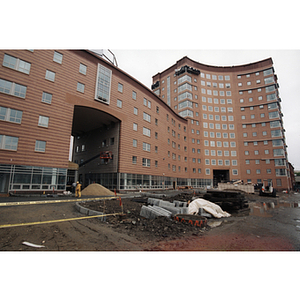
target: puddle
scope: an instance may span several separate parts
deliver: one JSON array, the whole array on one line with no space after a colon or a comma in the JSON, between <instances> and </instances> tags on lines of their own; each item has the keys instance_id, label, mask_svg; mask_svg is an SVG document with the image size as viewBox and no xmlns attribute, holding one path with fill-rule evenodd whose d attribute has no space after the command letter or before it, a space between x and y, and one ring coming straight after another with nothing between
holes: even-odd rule
<instances>
[{"instance_id":1,"label":"puddle","mask_svg":"<svg viewBox=\"0 0 300 300\"><path fill-rule=\"evenodd\" d=\"M249 206L250 210L249 215L252 216L268 217L272 217L271 211L275 209L294 208L299 208L300 206L300 202L291 202L279 201L275 200L274 202L249 202ZM296 221L300 222L300 219Z\"/></svg>"}]
</instances>

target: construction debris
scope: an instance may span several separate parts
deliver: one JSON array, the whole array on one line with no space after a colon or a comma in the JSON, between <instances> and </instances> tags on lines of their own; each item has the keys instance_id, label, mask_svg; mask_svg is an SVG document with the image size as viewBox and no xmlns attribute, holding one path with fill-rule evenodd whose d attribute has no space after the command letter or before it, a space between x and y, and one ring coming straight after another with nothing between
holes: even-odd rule
<instances>
[{"instance_id":1,"label":"construction debris","mask_svg":"<svg viewBox=\"0 0 300 300\"><path fill-rule=\"evenodd\" d=\"M113 192L101 185L96 183L92 183L94 184L91 184L84 189L82 190L81 194L85 196L111 196L115 195L114 192Z\"/></svg>"}]
</instances>

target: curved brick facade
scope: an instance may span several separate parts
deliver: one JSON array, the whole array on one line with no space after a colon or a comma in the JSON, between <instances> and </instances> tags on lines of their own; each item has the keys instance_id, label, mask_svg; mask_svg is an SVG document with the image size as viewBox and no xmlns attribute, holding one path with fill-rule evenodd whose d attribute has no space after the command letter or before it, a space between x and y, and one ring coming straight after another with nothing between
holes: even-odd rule
<instances>
[{"instance_id":1,"label":"curved brick facade","mask_svg":"<svg viewBox=\"0 0 300 300\"><path fill-rule=\"evenodd\" d=\"M207 186L222 180L241 179L255 183L261 179L272 178L277 188L289 188L287 158L277 80L270 59L247 65L232 67L216 67L200 64L185 57L169 68L153 77L153 92L128 74L92 52L75 50L0 50L0 100L1 112L0 119L1 153L0 160L1 192L14 191L62 190L66 189L70 135L74 136L73 161L79 165L77 176L85 186L92 182L98 182L112 189L162 188L180 185ZM110 151L112 160L99 159L100 153Z\"/></svg>"}]
</instances>

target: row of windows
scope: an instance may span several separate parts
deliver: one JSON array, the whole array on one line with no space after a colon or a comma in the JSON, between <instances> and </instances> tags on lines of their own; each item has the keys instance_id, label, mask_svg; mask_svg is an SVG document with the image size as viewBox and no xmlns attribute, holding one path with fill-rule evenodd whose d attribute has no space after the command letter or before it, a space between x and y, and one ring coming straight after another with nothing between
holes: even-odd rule
<instances>
[{"instance_id":1,"label":"row of windows","mask_svg":"<svg viewBox=\"0 0 300 300\"><path fill-rule=\"evenodd\" d=\"M273 111L275 112L270 112L268 113L269 119L273 119L281 117L280 116L280 115L279 111ZM265 118L265 113L260 113L260 118ZM250 119L255 119L255 114L251 114L250 117ZM242 120L246 120L246 115L242 115L241 118Z\"/></svg>"},{"instance_id":2,"label":"row of windows","mask_svg":"<svg viewBox=\"0 0 300 300\"><path fill-rule=\"evenodd\" d=\"M265 85L268 84L276 82L274 81L274 77L267 77L269 78L264 78L264 83ZM246 86L249 86L253 83L250 81L249 80L246 84L248 85ZM260 84L261 82L261 80L256 80L256 84ZM238 86L242 86L243 84L244 83L240 82L239 81Z\"/></svg>"},{"instance_id":3,"label":"row of windows","mask_svg":"<svg viewBox=\"0 0 300 300\"><path fill-rule=\"evenodd\" d=\"M215 138L216 135L217 138L221 138L221 134L218 132L214 133L216 132L209 132L208 134L208 131L204 131L204 137L208 137L209 136L211 138ZM229 135L226 131L226 133L222 133L223 138L227 139L229 136L231 139L235 138L235 133L229 133ZM218 129L220 129L219 127ZM227 143L226 141L225 143Z\"/></svg>"},{"instance_id":4,"label":"row of windows","mask_svg":"<svg viewBox=\"0 0 300 300\"><path fill-rule=\"evenodd\" d=\"M271 137L282 137L282 131L280 130L271 130ZM248 133L250 136L250 133L246 132L244 132L243 135L244 138L248 137ZM266 131L262 131L262 136L267 136L268 132ZM257 132L252 132L252 136L255 137L259 136L258 135Z\"/></svg>"},{"instance_id":5,"label":"row of windows","mask_svg":"<svg viewBox=\"0 0 300 300\"><path fill-rule=\"evenodd\" d=\"M220 121L220 115L216 115L208 114L210 115L204 114L203 115L203 119L207 119L208 118L210 120L214 120L214 117L216 121ZM222 121L227 121L227 117L228 117L228 121L234 121L234 116L230 115L229 116L223 115L221 117Z\"/></svg>"},{"instance_id":6,"label":"row of windows","mask_svg":"<svg viewBox=\"0 0 300 300\"><path fill-rule=\"evenodd\" d=\"M219 108L220 107L214 107L210 106L202 105L202 110L206 111L207 110L213 112L213 111L218 112L226 112L226 107L221 107L221 111ZM228 113L232 113L233 112L233 108L231 107L227 107L227 111Z\"/></svg>"},{"instance_id":7,"label":"row of windows","mask_svg":"<svg viewBox=\"0 0 300 300\"><path fill-rule=\"evenodd\" d=\"M275 166L286 166L286 160L284 159L274 159L274 162ZM260 159L254 159L256 160L251 160L257 165L259 165L261 161ZM269 159L265 159L267 160L264 160L266 164L270 164L271 162L271 160ZM245 163L249 165L250 164L250 160L246 159L248 160L245 160Z\"/></svg>"},{"instance_id":8,"label":"row of windows","mask_svg":"<svg viewBox=\"0 0 300 300\"><path fill-rule=\"evenodd\" d=\"M205 149L204 151L206 156L216 156L217 152L218 154L218 156L222 156L222 151L211 150ZM234 157L237 156L237 151L225 151L227 150L223 151L225 157L226 156L230 156Z\"/></svg>"},{"instance_id":9,"label":"row of windows","mask_svg":"<svg viewBox=\"0 0 300 300\"><path fill-rule=\"evenodd\" d=\"M275 140L272 140L272 143L273 147L283 146L284 145L283 140L279 139ZM253 143L254 146L258 146L258 143L260 142L256 141L250 142L244 141L244 146L248 146L250 144L248 143ZM265 145L268 145L269 141L267 140L263 141L264 146Z\"/></svg>"},{"instance_id":10,"label":"row of windows","mask_svg":"<svg viewBox=\"0 0 300 300\"><path fill-rule=\"evenodd\" d=\"M212 141L205 140L204 142L204 146L209 147L207 146L214 147L222 147L222 142L220 141L214 141L210 140ZM229 146L229 142L223 142L223 147L228 148ZM236 147L236 142L230 142L230 147ZM216 151L218 152L218 156L222 156L222 151Z\"/></svg>"},{"instance_id":11,"label":"row of windows","mask_svg":"<svg viewBox=\"0 0 300 300\"><path fill-rule=\"evenodd\" d=\"M273 156L284 156L285 154L284 149L273 149ZM254 155L259 155L259 150L254 150ZM267 154L265 155L269 154L269 150L267 148L265 151L264 149L264 154ZM245 155L250 155L250 151L246 150L245 153Z\"/></svg>"},{"instance_id":12,"label":"row of windows","mask_svg":"<svg viewBox=\"0 0 300 300\"><path fill-rule=\"evenodd\" d=\"M151 159L143 158L142 159L142 166L147 167L151 167ZM176 172L177 167L178 168L178 172L181 172L181 166L172 165L172 170L174 172ZM200 175L201 171L201 168L195 169L197 168L192 168L192 172L194 173L198 172ZM132 162L133 164L137 164L137 156L132 156ZM238 170L237 169L233 169L232 172L233 175L237 175L238 174ZM225 160L224 163L224 165L230 166L230 160ZM205 171L206 175L210 175L210 170L208 167ZM223 165L223 160L218 160L218 165ZM158 162L159 161L155 160L155 167L158 167ZM186 167L184 167L184 172L188 172L188 168ZM170 170L171 168L171 164L168 164L168 170ZM213 159L212 161L212 165L216 164ZM235 164L234 162L233 165Z\"/></svg>"},{"instance_id":13,"label":"row of windows","mask_svg":"<svg viewBox=\"0 0 300 300\"><path fill-rule=\"evenodd\" d=\"M205 165L217 165L217 164L221 166L223 166L223 161L225 166L230 166L230 160L224 160L224 161L221 159L215 160L217 159L205 159ZM233 166L237 166L237 160L231 160L231 165Z\"/></svg>"},{"instance_id":14,"label":"row of windows","mask_svg":"<svg viewBox=\"0 0 300 300\"><path fill-rule=\"evenodd\" d=\"M286 176L287 174L286 169L275 169L275 172L276 176ZM255 173L258 174L262 174L261 169L256 169ZM266 170L266 174L272 174L272 173L271 169L266 169L265 172ZM247 175L251 174L251 170L249 169L247 169L246 172L246 174L249 174Z\"/></svg>"},{"instance_id":15,"label":"row of windows","mask_svg":"<svg viewBox=\"0 0 300 300\"><path fill-rule=\"evenodd\" d=\"M210 103L219 104L219 100L218 98L214 98L212 102L212 98L208 97L207 99L205 96L202 96L202 102L206 102ZM220 105L221 104L226 104L225 99L220 99ZM227 99L227 104L232 104L232 99Z\"/></svg>"},{"instance_id":16,"label":"row of windows","mask_svg":"<svg viewBox=\"0 0 300 300\"><path fill-rule=\"evenodd\" d=\"M250 127L254 128L259 124L261 124L262 127L265 127L266 126L266 122L262 122L260 123L243 124L242 127L243 128L247 128L247 126L252 126ZM269 122L270 124L270 128L282 127L281 126L281 121L279 120L274 121Z\"/></svg>"},{"instance_id":17,"label":"row of windows","mask_svg":"<svg viewBox=\"0 0 300 300\"><path fill-rule=\"evenodd\" d=\"M214 129L215 126L217 130L222 128L223 130L227 130L229 127L229 130L234 130L234 124L225 124L211 123L203 122L203 128L207 128ZM220 126L221 124L222 126L222 127ZM222 121L224 121L223 119Z\"/></svg>"},{"instance_id":18,"label":"row of windows","mask_svg":"<svg viewBox=\"0 0 300 300\"><path fill-rule=\"evenodd\" d=\"M204 94L218 96L218 95L223 96L225 96L225 92L224 91L210 90L207 89L207 90L203 88L201 88L201 93ZM231 91L226 91L226 96L232 96L232 95Z\"/></svg>"},{"instance_id":19,"label":"row of windows","mask_svg":"<svg viewBox=\"0 0 300 300\"><path fill-rule=\"evenodd\" d=\"M230 80L230 76L228 75L222 76L224 75L217 75L219 76L215 75L207 74L202 73L202 71L200 75L203 78L205 78L205 75L206 75L206 79L219 80L224 80L224 77L226 81L229 81Z\"/></svg>"},{"instance_id":20,"label":"row of windows","mask_svg":"<svg viewBox=\"0 0 300 300\"><path fill-rule=\"evenodd\" d=\"M225 83L225 86L224 83L219 83L219 85L215 82L212 83L213 88L218 88L218 85L220 89L224 89L224 87L227 88L231 88L231 84L229 83ZM211 82L206 82L202 80L201 81L201 85L203 86L208 85L206 86L211 87Z\"/></svg>"},{"instance_id":21,"label":"row of windows","mask_svg":"<svg viewBox=\"0 0 300 300\"><path fill-rule=\"evenodd\" d=\"M263 71L263 76L267 76L273 74L273 68L268 68L268 69L261 71L262 73ZM240 79L242 78L242 75L245 76L247 77L245 78L250 78L251 75L252 74L254 74L254 73L252 73L250 74L248 74L237 75L237 78ZM260 72L259 72L255 72L255 74L255 76L259 76L260 74Z\"/></svg>"},{"instance_id":22,"label":"row of windows","mask_svg":"<svg viewBox=\"0 0 300 300\"><path fill-rule=\"evenodd\" d=\"M101 142L101 146L99 146L100 149L100 147L104 148L102 147L107 147L108 145L108 141L109 143L109 145L114 145L115 139L116 138L112 137L109 140L109 141L105 139ZM86 151L86 145L84 144L80 145L77 145L75 149L76 154L77 153Z\"/></svg>"},{"instance_id":23,"label":"row of windows","mask_svg":"<svg viewBox=\"0 0 300 300\"><path fill-rule=\"evenodd\" d=\"M19 138L17 137L10 136L4 135L0 135L0 149L5 150L10 150L17 151L18 144ZM44 141L36 140L35 147L35 151L41 152L45 152L46 146L46 142Z\"/></svg>"},{"instance_id":24,"label":"row of windows","mask_svg":"<svg viewBox=\"0 0 300 300\"><path fill-rule=\"evenodd\" d=\"M281 106L277 103L279 102L271 102L273 103L266 104L262 104L258 106L259 105L251 106L245 106L240 108L241 111L245 111L245 108L249 108L249 110L254 110L254 107L259 107L259 109L264 109L265 105L268 109L269 110L278 109L279 111L280 107Z\"/></svg>"},{"instance_id":25,"label":"row of windows","mask_svg":"<svg viewBox=\"0 0 300 300\"><path fill-rule=\"evenodd\" d=\"M18 110L13 109L4 107L0 107L0 120L16 123L21 124L23 112ZM44 127L48 127L49 121L49 117L41 116L39 116L38 125Z\"/></svg>"}]
</instances>

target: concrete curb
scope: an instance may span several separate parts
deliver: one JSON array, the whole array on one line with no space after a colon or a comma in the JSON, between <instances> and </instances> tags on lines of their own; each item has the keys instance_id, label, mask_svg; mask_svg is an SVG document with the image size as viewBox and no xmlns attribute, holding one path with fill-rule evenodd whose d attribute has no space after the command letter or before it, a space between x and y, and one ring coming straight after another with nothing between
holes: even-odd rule
<instances>
[{"instance_id":1,"label":"concrete curb","mask_svg":"<svg viewBox=\"0 0 300 300\"><path fill-rule=\"evenodd\" d=\"M76 202L75 206L78 211L83 214L88 216L92 216L102 214L102 215L105 213L101 212L100 212L86 208L80 205L79 202ZM102 221L106 221L106 216L97 218L98 220Z\"/></svg>"}]
</instances>

